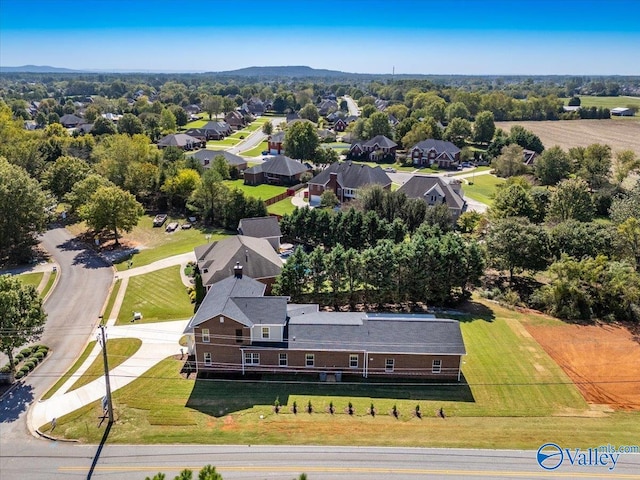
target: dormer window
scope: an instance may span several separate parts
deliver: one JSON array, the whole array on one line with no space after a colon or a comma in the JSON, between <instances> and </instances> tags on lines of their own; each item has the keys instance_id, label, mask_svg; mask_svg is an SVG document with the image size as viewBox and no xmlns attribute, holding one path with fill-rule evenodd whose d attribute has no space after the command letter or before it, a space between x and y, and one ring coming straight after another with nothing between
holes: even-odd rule
<instances>
[{"instance_id":1,"label":"dormer window","mask_svg":"<svg viewBox=\"0 0 640 480\"><path fill-rule=\"evenodd\" d=\"M261 332L261 338L266 340L270 338L270 328L268 327L262 327Z\"/></svg>"}]
</instances>

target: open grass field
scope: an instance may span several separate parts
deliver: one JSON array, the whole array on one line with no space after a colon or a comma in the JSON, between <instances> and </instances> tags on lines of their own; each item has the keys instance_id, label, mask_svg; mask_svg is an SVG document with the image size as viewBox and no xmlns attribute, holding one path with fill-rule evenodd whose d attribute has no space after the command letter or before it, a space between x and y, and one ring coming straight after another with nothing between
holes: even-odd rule
<instances>
[{"instance_id":1,"label":"open grass field","mask_svg":"<svg viewBox=\"0 0 640 480\"><path fill-rule=\"evenodd\" d=\"M179 373L184 363L175 357L165 359L141 378L114 393L116 421L108 440L119 443L290 444L419 446L535 449L549 440L582 448L602 444L635 444L640 435L640 413L613 411L589 406L565 373L546 353L524 327L529 314L510 311L486 302L470 303L470 314L461 317L463 334L468 352L462 369L469 385L411 384L399 381L392 384L355 382L323 383L280 381L235 381L186 379ZM55 434L88 442L99 442L103 430L86 427L94 422L100 405L96 402L58 420ZM283 407L278 415L272 407L277 397ZM442 407L447 415L445 420L436 417L435 412ZM350 416L345 410L351 401L356 412ZM399 413L397 420L390 413L395 404ZM376 413L375 418L367 412L373 402ZM336 409L333 415L327 412L331 401ZM314 413L304 412L310 400ZM420 406L421 418L415 415L416 404ZM298 414L292 412L293 401L298 405Z\"/></svg>"},{"instance_id":2,"label":"open grass field","mask_svg":"<svg viewBox=\"0 0 640 480\"><path fill-rule=\"evenodd\" d=\"M292 214L296 207L292 204L291 200L292 199L288 197L267 207L268 213L282 216L286 214Z\"/></svg>"},{"instance_id":3,"label":"open grass field","mask_svg":"<svg viewBox=\"0 0 640 480\"><path fill-rule=\"evenodd\" d=\"M580 98L582 107L592 107L592 106L612 109L618 107L623 107L636 106L640 111L640 97L620 96L613 97L599 96L591 96L581 95ZM569 98L567 98L564 103L568 105Z\"/></svg>"},{"instance_id":4,"label":"open grass field","mask_svg":"<svg viewBox=\"0 0 640 480\"><path fill-rule=\"evenodd\" d=\"M264 184L255 186L245 185L242 179L237 180L232 180L224 181L224 184L231 188L235 188L241 190L245 195L264 200L268 199L283 193L286 191L286 187Z\"/></svg>"},{"instance_id":5,"label":"open grass field","mask_svg":"<svg viewBox=\"0 0 640 480\"><path fill-rule=\"evenodd\" d=\"M135 354L142 344L141 339L123 338L113 339L108 341L107 357L110 371L126 361L130 357ZM104 366L102 354L96 358L82 375L67 391L73 391L91 382L104 375Z\"/></svg>"},{"instance_id":6,"label":"open grass field","mask_svg":"<svg viewBox=\"0 0 640 480\"><path fill-rule=\"evenodd\" d=\"M571 325L559 321L553 325L543 325L527 324L526 328L575 383L587 400L592 403L605 404L617 409L627 409L640 410L640 343L629 330L621 326L605 325L591 325L587 326ZM558 343L560 337L562 342Z\"/></svg>"},{"instance_id":7,"label":"open grass field","mask_svg":"<svg viewBox=\"0 0 640 480\"><path fill-rule=\"evenodd\" d=\"M614 153L626 149L630 149L640 156L640 122L628 121L617 119L607 120L580 120L548 121L496 122L496 127L508 132L511 126L518 124L538 135L546 149L556 145L566 150L572 147L581 146L585 147L591 144L597 143L609 145Z\"/></svg>"},{"instance_id":8,"label":"open grass field","mask_svg":"<svg viewBox=\"0 0 640 480\"><path fill-rule=\"evenodd\" d=\"M505 183L506 179L499 178L493 175L480 175L465 179L470 183L464 183L462 186L464 194L474 200L484 203L488 205L492 205L493 201L498 185Z\"/></svg>"},{"instance_id":9,"label":"open grass field","mask_svg":"<svg viewBox=\"0 0 640 480\"><path fill-rule=\"evenodd\" d=\"M177 265L149 273L130 277L124 299L117 318L116 325L121 325L129 323L133 316L133 312L141 312L144 318L136 323L148 323L190 318L193 314L193 306L190 301L180 277L180 266Z\"/></svg>"}]
</instances>

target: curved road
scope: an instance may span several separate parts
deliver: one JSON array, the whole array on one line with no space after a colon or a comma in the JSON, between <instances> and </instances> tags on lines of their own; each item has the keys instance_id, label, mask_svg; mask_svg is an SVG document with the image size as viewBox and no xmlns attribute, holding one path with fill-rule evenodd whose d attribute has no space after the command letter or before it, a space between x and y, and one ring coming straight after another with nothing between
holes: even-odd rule
<instances>
[{"instance_id":1,"label":"curved road","mask_svg":"<svg viewBox=\"0 0 640 480\"><path fill-rule=\"evenodd\" d=\"M51 348L47 360L38 366L36 370L21 381L0 401L0 456L3 464L6 456L34 442L42 448L44 444L30 435L27 428L26 413L30 404L41 397L56 380L63 375L78 357L95 330L100 313L113 280L113 271L109 264L81 243L75 240L64 227L54 227L45 233L41 240L42 245L54 259L58 266L58 277L56 286L44 304L48 317L40 343L47 344ZM4 471L4 465L0 464L0 472Z\"/></svg>"}]
</instances>

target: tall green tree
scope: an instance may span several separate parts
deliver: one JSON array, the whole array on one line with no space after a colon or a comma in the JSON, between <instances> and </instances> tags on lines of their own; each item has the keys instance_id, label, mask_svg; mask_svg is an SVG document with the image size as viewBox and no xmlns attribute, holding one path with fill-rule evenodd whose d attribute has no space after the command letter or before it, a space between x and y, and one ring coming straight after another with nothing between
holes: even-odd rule
<instances>
[{"instance_id":1,"label":"tall green tree","mask_svg":"<svg viewBox=\"0 0 640 480\"><path fill-rule=\"evenodd\" d=\"M377 111L369 117L365 123L364 134L365 139L370 139L378 135L383 135L389 138L392 138L392 131L388 115L387 113Z\"/></svg>"},{"instance_id":2,"label":"tall green tree","mask_svg":"<svg viewBox=\"0 0 640 480\"><path fill-rule=\"evenodd\" d=\"M58 158L55 162L48 167L44 174L43 183L59 200L62 200L63 196L71 191L74 185L88 176L91 170L91 168L88 163L81 159L67 156L63 156Z\"/></svg>"},{"instance_id":3,"label":"tall green tree","mask_svg":"<svg viewBox=\"0 0 640 480\"><path fill-rule=\"evenodd\" d=\"M304 122L295 122L287 128L284 141L284 148L287 155L291 158L303 160L313 160L314 156L319 144L319 139L315 128L312 123Z\"/></svg>"},{"instance_id":4,"label":"tall green tree","mask_svg":"<svg viewBox=\"0 0 640 480\"><path fill-rule=\"evenodd\" d=\"M610 146L599 144L591 144L584 151L582 158L578 160L579 166L576 173L580 177L586 181L591 189L597 189L606 184L610 173L612 162L612 155Z\"/></svg>"},{"instance_id":5,"label":"tall green tree","mask_svg":"<svg viewBox=\"0 0 640 480\"><path fill-rule=\"evenodd\" d=\"M551 198L547 213L547 218L553 221L560 222L566 221L571 219L584 222L588 222L592 220L594 215L594 208L593 204L587 183L583 180L578 178L564 180L559 183Z\"/></svg>"},{"instance_id":6,"label":"tall green tree","mask_svg":"<svg viewBox=\"0 0 640 480\"><path fill-rule=\"evenodd\" d=\"M138 224L139 218L143 215L144 210L141 204L137 202L133 195L115 186L112 187L104 186L98 188L86 204L79 208L79 212L81 216L86 222L89 227L98 232L108 228L113 233L115 242L119 246L119 231L129 232Z\"/></svg>"},{"instance_id":7,"label":"tall green tree","mask_svg":"<svg viewBox=\"0 0 640 480\"><path fill-rule=\"evenodd\" d=\"M74 184L70 192L65 195L64 199L70 206L70 211L75 212L83 205L88 202L91 197L97 190L100 186L114 186L114 184L101 175L95 174L91 174Z\"/></svg>"},{"instance_id":8,"label":"tall green tree","mask_svg":"<svg viewBox=\"0 0 640 480\"><path fill-rule=\"evenodd\" d=\"M26 171L20 167L11 164L4 158L0 157L0 264L9 259L23 261L30 259L31 255L31 248L38 243L37 235L45 230L47 216L45 211L46 199L38 182L29 177Z\"/></svg>"},{"instance_id":9,"label":"tall green tree","mask_svg":"<svg viewBox=\"0 0 640 480\"><path fill-rule=\"evenodd\" d=\"M13 355L14 350L30 342L36 341L40 338L46 319L46 315L42 307L42 301L34 286L23 284L18 277L10 275L0 275L0 350L8 356L11 372L15 372L15 363Z\"/></svg>"},{"instance_id":10,"label":"tall green tree","mask_svg":"<svg viewBox=\"0 0 640 480\"><path fill-rule=\"evenodd\" d=\"M521 175L527 172L527 167L524 163L523 148L516 144L512 144L502 148L501 154L493 161L492 166L494 167L496 175L502 177L509 177Z\"/></svg>"},{"instance_id":11,"label":"tall green tree","mask_svg":"<svg viewBox=\"0 0 640 480\"><path fill-rule=\"evenodd\" d=\"M216 119L218 115L222 110L223 106L223 97L219 95L212 95L205 98L204 103L204 108L208 115L210 121L213 115Z\"/></svg>"},{"instance_id":12,"label":"tall green tree","mask_svg":"<svg viewBox=\"0 0 640 480\"><path fill-rule=\"evenodd\" d=\"M126 134L132 136L136 134L142 134L144 130L143 124L139 118L131 113L125 113L119 121L117 128L119 133Z\"/></svg>"},{"instance_id":13,"label":"tall green tree","mask_svg":"<svg viewBox=\"0 0 640 480\"><path fill-rule=\"evenodd\" d=\"M466 118L455 117L450 121L445 130L443 138L448 141L450 141L459 147L464 146L466 138L471 137L472 131L471 123Z\"/></svg>"},{"instance_id":14,"label":"tall green tree","mask_svg":"<svg viewBox=\"0 0 640 480\"><path fill-rule=\"evenodd\" d=\"M542 185L555 185L560 181L567 178L572 171L572 163L568 154L560 146L554 146L546 150L535 160L534 167L534 173Z\"/></svg>"},{"instance_id":15,"label":"tall green tree","mask_svg":"<svg viewBox=\"0 0 640 480\"><path fill-rule=\"evenodd\" d=\"M531 223L526 218L514 217L508 217L494 222L490 227L486 242L487 252L491 265L499 269L508 271L510 280L512 283L514 274L525 270L534 271L544 269L547 265L549 255L548 244L548 236L543 228Z\"/></svg>"},{"instance_id":16,"label":"tall green tree","mask_svg":"<svg viewBox=\"0 0 640 480\"><path fill-rule=\"evenodd\" d=\"M476 116L473 128L473 140L480 143L488 143L492 140L495 130L494 114L489 111L482 111Z\"/></svg>"},{"instance_id":17,"label":"tall green tree","mask_svg":"<svg viewBox=\"0 0 640 480\"><path fill-rule=\"evenodd\" d=\"M490 209L491 217L497 219L511 217L523 217L532 220L536 213L536 207L528 189L523 188L520 184L513 184L499 189L495 196L494 203Z\"/></svg>"}]
</instances>

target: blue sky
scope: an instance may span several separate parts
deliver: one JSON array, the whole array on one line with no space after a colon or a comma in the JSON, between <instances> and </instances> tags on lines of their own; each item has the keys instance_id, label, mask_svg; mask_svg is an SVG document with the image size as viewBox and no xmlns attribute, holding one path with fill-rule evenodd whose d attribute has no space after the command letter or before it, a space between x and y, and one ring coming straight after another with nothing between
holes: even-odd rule
<instances>
[{"instance_id":1,"label":"blue sky","mask_svg":"<svg viewBox=\"0 0 640 480\"><path fill-rule=\"evenodd\" d=\"M336 0L314 1L146 0L0 0L0 66L45 65L81 69L156 71L221 71L257 65L299 65L362 73L396 73L445 74L539 74L640 75L640 0L438 0Z\"/></svg>"}]
</instances>

